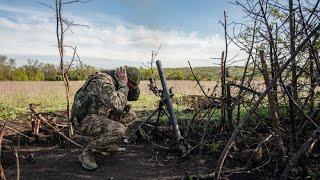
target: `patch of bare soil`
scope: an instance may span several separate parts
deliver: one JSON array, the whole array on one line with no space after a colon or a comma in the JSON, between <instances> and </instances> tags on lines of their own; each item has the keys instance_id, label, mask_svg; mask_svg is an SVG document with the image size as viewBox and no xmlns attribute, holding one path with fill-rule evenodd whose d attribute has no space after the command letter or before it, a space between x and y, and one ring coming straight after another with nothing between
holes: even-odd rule
<instances>
[{"instance_id":1,"label":"patch of bare soil","mask_svg":"<svg viewBox=\"0 0 320 180\"><path fill-rule=\"evenodd\" d=\"M204 150L200 156L196 148L189 156L182 159L178 157L176 153L171 151L157 148L148 142L135 139L135 143L127 144L121 142L119 146L127 148L126 152L115 153L108 156L96 155L96 159L99 166L98 170L92 171L84 170L78 160L81 150L62 139L60 136L45 128L41 128L40 137L33 140L29 141L22 137L20 141L16 134L7 131L4 138L14 142L7 144L4 143L1 156L1 162L3 166L5 175L9 179L15 179L16 175L16 161L10 146L12 143L16 148L19 140L20 144L19 153L21 179L73 179L77 180L84 179L182 179L180 178L190 179L191 176L209 174L213 172L220 154L222 145L215 152ZM20 131L29 136L32 137L30 130L30 122L24 121L18 122L8 122L7 125ZM230 173L226 176L230 179L266 179L265 177L270 175L260 176L257 174L242 172L241 174L237 173ZM238 160L228 156L228 160L225 164L226 168L234 169L240 166ZM170 138L170 132L160 134L163 140ZM226 138L222 136L216 137L215 143ZM191 134L201 136L198 131L190 131ZM81 139L77 139L76 142L81 142ZM197 137L193 137L196 142ZM166 138L164 134L168 134ZM182 122L182 127L185 126Z\"/></svg>"},{"instance_id":2,"label":"patch of bare soil","mask_svg":"<svg viewBox=\"0 0 320 180\"><path fill-rule=\"evenodd\" d=\"M21 163L20 170L22 179L75 179L146 179L170 179L179 176L184 176L190 174L202 174L212 172L216 162L210 161L211 157L204 156L203 158L193 157L184 160L176 158L175 156L165 152L155 152L149 145L143 144L123 144L120 146L127 148L126 152L112 154L108 156L96 155L96 159L99 167L96 171L87 171L82 168L78 160L78 156L81 152L81 150L76 148L61 148L59 145L43 147L36 146L20 149L19 155ZM8 179L14 179L16 174L15 160L10 149L2 151L2 163L4 167L6 175Z\"/></svg>"}]
</instances>

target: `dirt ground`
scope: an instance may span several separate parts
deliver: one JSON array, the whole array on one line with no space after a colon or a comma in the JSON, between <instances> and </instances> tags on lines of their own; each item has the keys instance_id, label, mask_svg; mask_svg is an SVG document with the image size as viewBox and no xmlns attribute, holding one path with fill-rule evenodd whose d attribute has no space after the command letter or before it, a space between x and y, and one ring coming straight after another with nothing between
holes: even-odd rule
<instances>
[{"instance_id":1,"label":"dirt ground","mask_svg":"<svg viewBox=\"0 0 320 180\"><path fill-rule=\"evenodd\" d=\"M50 131L45 133L48 137L41 140L37 140L31 143L21 138L19 149L20 169L20 175L21 179L31 180L40 179L68 179L72 180L93 179L179 179L190 176L208 174L213 172L220 154L219 152L198 154L198 150L196 150L186 158L181 159L173 152L166 150L152 147L150 143L143 141L127 144L120 142L119 145L128 149L124 152L116 153L106 156L96 154L96 160L99 167L96 171L88 171L83 169L78 159L81 149L62 141L60 137L56 134L52 135ZM16 161L11 146L3 145L1 156L1 161L7 179L15 179L17 171L16 168ZM26 121L13 121L6 124L30 136L30 122ZM228 176L229 179L266 179L253 174L241 173L243 174L233 174ZM17 142L17 138L10 131L6 131L5 139ZM231 161L225 162L225 167L233 167L236 165ZM77 142L81 142L80 138Z\"/></svg>"},{"instance_id":2,"label":"dirt ground","mask_svg":"<svg viewBox=\"0 0 320 180\"><path fill-rule=\"evenodd\" d=\"M96 159L99 167L96 171L87 171L82 168L78 160L78 156L81 152L81 150L76 148L62 148L57 145L49 147L31 147L20 149L20 163L21 179L60 179L117 179L171 179L178 176L182 176L190 174L199 174L210 173L214 168L214 162L205 160L206 159L214 159L207 157L200 158L198 157L191 157L185 160L179 159L172 155L166 153L153 151L149 145L143 144L123 144L120 146L127 148L127 152L116 153L108 156L96 155ZM6 150L2 152L2 163L4 167L6 175L8 179L14 179L16 175L16 168L14 156L12 154L11 150Z\"/></svg>"},{"instance_id":3,"label":"dirt ground","mask_svg":"<svg viewBox=\"0 0 320 180\"><path fill-rule=\"evenodd\" d=\"M116 153L106 156L96 154L96 158L99 168L94 171L88 171L83 169L78 159L78 157L82 150L64 142L60 142L58 137L53 137L49 137L58 139L55 143L50 139L29 143L22 139L19 150L20 168L21 179L31 180L40 179L74 179L78 180L83 179L172 179L176 177L182 177L189 174L193 175L198 174L206 174L212 172L215 166L215 158L207 156L191 156L186 159L179 159L175 154L171 154L165 150L152 148L150 144L143 142L127 144L120 142L120 146L126 148L126 152ZM8 179L15 179L16 175L16 161L11 148L4 145L2 151L1 160L5 174ZM21 131L30 129L28 122L24 121L7 122L8 126L13 127ZM12 133L9 130L4 138L10 140L16 137L11 137Z\"/></svg>"},{"instance_id":4,"label":"dirt ground","mask_svg":"<svg viewBox=\"0 0 320 180\"><path fill-rule=\"evenodd\" d=\"M60 141L58 135L49 135L48 139L30 143L25 140L21 139L19 148L20 176L22 180L55 179L59 180L64 179L76 180L89 179L179 179L193 175L208 174L213 172L220 153L215 153L198 155L197 151L186 158L181 159L173 152L166 150L155 148L149 143L145 142L141 142L126 144L120 141L119 146L127 148L125 152L120 152L105 156L96 154L96 160L99 167L96 171L88 171L83 169L78 159L81 149L73 146L64 141ZM15 179L17 171L15 157L11 148L4 143L1 154L1 162L7 179ZM22 131L29 128L29 124L25 122L9 122L8 125ZM257 179L247 174L238 175L236 174L228 177L231 179ZM9 140L18 139L9 131L4 138ZM23 133L28 134L28 132Z\"/></svg>"}]
</instances>

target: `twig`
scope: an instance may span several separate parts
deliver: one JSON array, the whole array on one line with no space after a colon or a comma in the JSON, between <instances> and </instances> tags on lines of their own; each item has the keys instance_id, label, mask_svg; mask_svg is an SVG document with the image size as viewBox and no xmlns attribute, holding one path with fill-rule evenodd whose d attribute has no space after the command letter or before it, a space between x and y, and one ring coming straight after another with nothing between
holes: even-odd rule
<instances>
[{"instance_id":1,"label":"twig","mask_svg":"<svg viewBox=\"0 0 320 180\"><path fill-rule=\"evenodd\" d=\"M219 129L220 133L223 133L225 128L225 124L226 108L226 66L226 56L224 51L223 50L221 57L220 75L221 77L221 105L220 122ZM226 50L228 49L227 46L227 42L226 43ZM226 16L225 13L224 11L224 15ZM226 28L226 25L223 26ZM224 18L226 19L226 17ZM226 29L225 30L226 32ZM226 40L227 41L227 38Z\"/></svg>"},{"instance_id":2,"label":"twig","mask_svg":"<svg viewBox=\"0 0 320 180\"><path fill-rule=\"evenodd\" d=\"M282 137L280 133L279 121L279 117L277 111L277 106L276 102L275 95L272 91L269 91L267 95L268 97L269 113L271 114L271 118L273 122L274 129L276 133L278 146L279 150L283 153L285 152L285 146L284 148ZM264 51L262 50L260 50L260 59L262 66L262 74L263 74L266 87L268 87L270 84L270 79L268 73L268 69L267 64L265 58Z\"/></svg>"},{"instance_id":3,"label":"twig","mask_svg":"<svg viewBox=\"0 0 320 180\"><path fill-rule=\"evenodd\" d=\"M155 147L166 150L170 150L170 148L165 146L160 145L152 141L151 142L152 146Z\"/></svg>"},{"instance_id":4,"label":"twig","mask_svg":"<svg viewBox=\"0 0 320 180\"><path fill-rule=\"evenodd\" d=\"M201 156L203 148L203 144L204 145L206 141L205 140L205 136L207 135L207 131L211 118L213 114L214 113L210 113L215 110L211 109L205 114L208 115L206 121L205 120L205 125L202 136L200 142L199 152L200 156Z\"/></svg>"},{"instance_id":5,"label":"twig","mask_svg":"<svg viewBox=\"0 0 320 180\"><path fill-rule=\"evenodd\" d=\"M271 139L274 135L274 133L272 133L269 135L264 139L260 142L253 152L253 153L249 158L249 159L246 164L246 168L245 166L246 170L248 168L250 164L254 153L256 153L261 147L261 146Z\"/></svg>"},{"instance_id":6,"label":"twig","mask_svg":"<svg viewBox=\"0 0 320 180\"><path fill-rule=\"evenodd\" d=\"M20 143L20 137L18 143L18 144L16 148L14 148L14 153L16 160L16 180L20 180L20 168L19 153L18 155Z\"/></svg>"},{"instance_id":7,"label":"twig","mask_svg":"<svg viewBox=\"0 0 320 180\"><path fill-rule=\"evenodd\" d=\"M6 179L2 165L1 161L1 157L2 143L3 135L4 137L5 127L7 125L4 125L1 131L0 138L0 176L1 180L6 180Z\"/></svg>"},{"instance_id":8,"label":"twig","mask_svg":"<svg viewBox=\"0 0 320 180\"><path fill-rule=\"evenodd\" d=\"M188 61L189 66L193 76L195 79L197 83L204 95L208 98L209 98L209 97L203 89L203 88L195 74L192 67L190 63L190 61Z\"/></svg>"},{"instance_id":9,"label":"twig","mask_svg":"<svg viewBox=\"0 0 320 180\"><path fill-rule=\"evenodd\" d=\"M213 173L209 173L211 174L206 174L192 175L184 176L186 175L178 176L162 177L161 178L161 179L168 180L174 180L189 179L211 179L216 175Z\"/></svg>"},{"instance_id":10,"label":"twig","mask_svg":"<svg viewBox=\"0 0 320 180\"><path fill-rule=\"evenodd\" d=\"M156 162L157 160L158 165L163 166L165 165L163 164L158 160L158 156L159 152L157 151L155 156Z\"/></svg>"},{"instance_id":11,"label":"twig","mask_svg":"<svg viewBox=\"0 0 320 180\"><path fill-rule=\"evenodd\" d=\"M244 90L252 93L257 95L261 95L261 93L252 89L245 86L236 84L232 82L230 82L230 86L238 87L241 91Z\"/></svg>"},{"instance_id":12,"label":"twig","mask_svg":"<svg viewBox=\"0 0 320 180\"><path fill-rule=\"evenodd\" d=\"M280 179L282 180L286 180L288 177L288 175L291 170L296 164L305 152L307 151L314 141L316 141L320 136L320 127L318 127L313 133L311 137L302 145L297 153L292 157L282 174Z\"/></svg>"},{"instance_id":13,"label":"twig","mask_svg":"<svg viewBox=\"0 0 320 180\"><path fill-rule=\"evenodd\" d=\"M189 155L189 154L200 146L200 143L196 145L187 151L186 153L181 156L181 158L183 158Z\"/></svg>"},{"instance_id":14,"label":"twig","mask_svg":"<svg viewBox=\"0 0 320 180\"><path fill-rule=\"evenodd\" d=\"M30 137L15 129L11 127L4 124L2 124L0 123L1 126L3 126L3 128L7 129L20 135L30 140L32 140L34 139Z\"/></svg>"},{"instance_id":15,"label":"twig","mask_svg":"<svg viewBox=\"0 0 320 180\"><path fill-rule=\"evenodd\" d=\"M36 116L38 116L41 121L42 121L48 126L53 129L53 130L64 138L71 143L81 148L85 148L83 146L77 143L65 135L61 132L60 131L60 130L52 125L43 117L39 114Z\"/></svg>"},{"instance_id":16,"label":"twig","mask_svg":"<svg viewBox=\"0 0 320 180\"><path fill-rule=\"evenodd\" d=\"M82 0L71 0L69 1L61 3L65 5L66 4L80 3L88 3L92 1L93 0L80 1Z\"/></svg>"},{"instance_id":17,"label":"twig","mask_svg":"<svg viewBox=\"0 0 320 180\"><path fill-rule=\"evenodd\" d=\"M282 86L282 87L285 91L285 92L290 100L291 100L293 104L308 121L305 122L309 122L317 128L320 126L312 119L312 117L311 117L304 113L306 112L302 111L304 110L300 108L299 105L289 92L288 88L285 87L287 86L285 86L283 81L281 79L280 82Z\"/></svg>"},{"instance_id":18,"label":"twig","mask_svg":"<svg viewBox=\"0 0 320 180\"><path fill-rule=\"evenodd\" d=\"M35 112L34 108L32 104L30 104L29 107L32 112L35 113L36 116L43 122L52 129L58 134L60 135L69 142L81 148L85 148L83 146L77 143L71 139L61 132L60 131L57 127L55 127L48 122L48 120L41 116L41 114Z\"/></svg>"}]
</instances>

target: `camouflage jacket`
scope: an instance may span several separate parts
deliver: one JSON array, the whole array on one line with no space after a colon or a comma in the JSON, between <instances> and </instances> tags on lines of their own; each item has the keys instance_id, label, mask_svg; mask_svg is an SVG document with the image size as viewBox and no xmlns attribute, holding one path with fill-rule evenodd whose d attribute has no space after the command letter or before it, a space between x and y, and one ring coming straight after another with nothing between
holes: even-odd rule
<instances>
[{"instance_id":1,"label":"camouflage jacket","mask_svg":"<svg viewBox=\"0 0 320 180\"><path fill-rule=\"evenodd\" d=\"M117 114L121 114L123 112L127 102L127 98L129 89L126 84L122 81L117 81L110 75L106 73L101 73L97 72L89 77L85 83L77 92L75 96L74 101L72 108L72 119L76 119L80 122L86 115L91 114L104 115L109 118L115 120L115 118L110 116L117 116Z\"/></svg>"}]
</instances>

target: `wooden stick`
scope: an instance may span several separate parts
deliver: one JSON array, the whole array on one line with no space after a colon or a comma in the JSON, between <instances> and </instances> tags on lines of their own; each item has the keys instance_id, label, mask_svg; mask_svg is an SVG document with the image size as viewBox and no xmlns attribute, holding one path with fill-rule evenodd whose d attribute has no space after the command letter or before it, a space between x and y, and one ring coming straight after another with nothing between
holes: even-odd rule
<instances>
[{"instance_id":1,"label":"wooden stick","mask_svg":"<svg viewBox=\"0 0 320 180\"><path fill-rule=\"evenodd\" d=\"M60 135L69 142L81 148L85 148L83 146L70 139L70 138L65 135L57 128L52 125L43 117L39 114L38 115L37 114L38 118L48 126L54 130L54 131Z\"/></svg>"},{"instance_id":2,"label":"wooden stick","mask_svg":"<svg viewBox=\"0 0 320 180\"><path fill-rule=\"evenodd\" d=\"M206 122L205 120L205 125L202 136L200 142L199 153L200 157L202 155L203 145L204 145L206 141L205 142L205 137L207 134L208 127L210 123L211 118L213 114L214 113L210 113L215 110L211 109L209 109L206 114L205 117L207 114Z\"/></svg>"},{"instance_id":3,"label":"wooden stick","mask_svg":"<svg viewBox=\"0 0 320 180\"><path fill-rule=\"evenodd\" d=\"M277 111L277 106L276 102L275 95L272 91L269 91L267 95L268 97L269 111L271 115L271 118L273 122L274 129L276 133L278 146L279 150L283 153L285 150L285 146L284 148L282 137L280 133L279 123L279 119ZM264 79L266 87L268 87L270 84L270 80L268 72L268 68L267 63L264 56L264 51L262 50L260 50L260 59L262 66L262 72Z\"/></svg>"},{"instance_id":4,"label":"wooden stick","mask_svg":"<svg viewBox=\"0 0 320 180\"><path fill-rule=\"evenodd\" d=\"M37 117L41 121L49 127L55 131L53 132L55 132L61 136L69 142L81 148L85 148L84 147L71 139L64 134L56 127L55 127L49 123L47 119L41 116L41 114L37 113L36 112L34 109L33 104L30 104L29 107L32 112L34 112Z\"/></svg>"},{"instance_id":5,"label":"wooden stick","mask_svg":"<svg viewBox=\"0 0 320 180\"><path fill-rule=\"evenodd\" d=\"M20 180L20 165L19 156L18 151L19 153L20 139L16 148L14 148L14 155L16 159L16 180Z\"/></svg>"},{"instance_id":6,"label":"wooden stick","mask_svg":"<svg viewBox=\"0 0 320 180\"><path fill-rule=\"evenodd\" d=\"M30 140L32 140L34 139L30 137L15 129L11 127L4 124L1 124L0 122L1 127L2 125L4 129L5 128L22 136Z\"/></svg>"},{"instance_id":7,"label":"wooden stick","mask_svg":"<svg viewBox=\"0 0 320 180\"><path fill-rule=\"evenodd\" d=\"M227 128L228 126L228 131L231 132L232 132L234 127L233 128L233 123L232 118L233 120L233 114L232 99L231 92L230 83L229 81L226 85L226 105L228 125Z\"/></svg>"},{"instance_id":8,"label":"wooden stick","mask_svg":"<svg viewBox=\"0 0 320 180\"><path fill-rule=\"evenodd\" d=\"M226 71L225 64L225 57L224 52L223 50L221 57L221 68L220 72L221 80L221 110L220 123L219 127L220 133L224 132L225 126L225 108L226 104L225 97L226 99L225 94L226 93L225 90L226 84L225 80L226 78L226 74L225 69Z\"/></svg>"},{"instance_id":9,"label":"wooden stick","mask_svg":"<svg viewBox=\"0 0 320 180\"><path fill-rule=\"evenodd\" d=\"M261 95L261 93L252 89L249 88L240 84L241 85L236 84L232 82L230 82L229 85L231 86L238 87L242 92L243 90L246 91L253 93L257 95Z\"/></svg>"},{"instance_id":10,"label":"wooden stick","mask_svg":"<svg viewBox=\"0 0 320 180\"><path fill-rule=\"evenodd\" d=\"M249 158L246 164L245 169L247 169L251 163L252 162L253 154L257 152L261 147L261 146L271 139L274 135L273 131L271 134L270 134L264 139L259 143Z\"/></svg>"},{"instance_id":11,"label":"wooden stick","mask_svg":"<svg viewBox=\"0 0 320 180\"><path fill-rule=\"evenodd\" d=\"M318 127L313 133L311 137L302 145L297 153L290 159L289 163L286 167L282 174L280 179L282 180L286 180L288 177L288 175L291 170L296 164L302 156L309 148L313 143L315 141L320 137L320 127Z\"/></svg>"},{"instance_id":12,"label":"wooden stick","mask_svg":"<svg viewBox=\"0 0 320 180\"><path fill-rule=\"evenodd\" d=\"M1 180L6 180L6 179L3 168L1 162L1 156L2 144L2 140L4 135L5 129L5 125L4 125L1 131L0 138L0 176Z\"/></svg>"},{"instance_id":13,"label":"wooden stick","mask_svg":"<svg viewBox=\"0 0 320 180\"><path fill-rule=\"evenodd\" d=\"M191 65L190 61L188 61L189 66L192 74L195 79L203 94L208 98L209 98L209 97L205 91L204 90L201 84L200 83L200 82L195 74Z\"/></svg>"}]
</instances>

